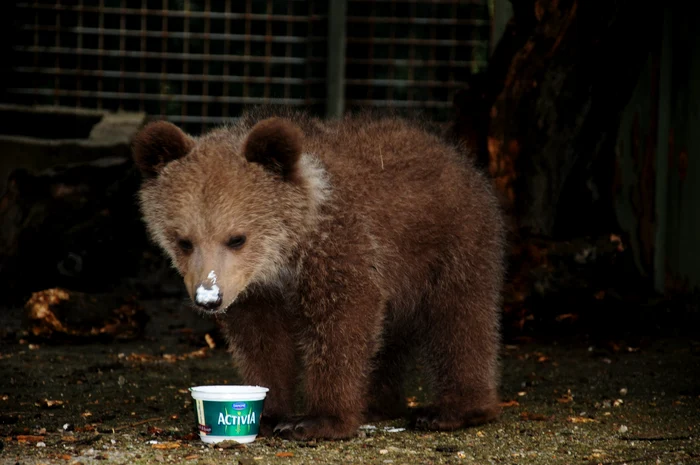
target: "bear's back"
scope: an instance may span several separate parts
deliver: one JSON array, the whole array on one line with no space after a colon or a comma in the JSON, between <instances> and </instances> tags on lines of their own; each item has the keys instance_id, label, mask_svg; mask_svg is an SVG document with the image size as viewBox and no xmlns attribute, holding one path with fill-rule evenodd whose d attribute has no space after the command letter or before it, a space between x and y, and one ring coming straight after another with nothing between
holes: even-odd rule
<instances>
[{"instance_id":1,"label":"bear's back","mask_svg":"<svg viewBox=\"0 0 700 465\"><path fill-rule=\"evenodd\" d=\"M335 231L347 231L344 240L357 241L358 247L372 252L387 288L393 288L390 294L414 298L410 283L425 282L437 268L461 274L482 266L477 261L500 261L499 248L502 243L503 226L497 201L488 179L478 171L469 159L439 137L408 121L394 118L372 119L347 119L329 123L324 131L314 131L307 140L306 149L322 160L330 176L334 212L331 220L340 227ZM362 242L371 236L370 242Z\"/></svg>"},{"instance_id":2,"label":"bear's back","mask_svg":"<svg viewBox=\"0 0 700 465\"><path fill-rule=\"evenodd\" d=\"M330 176L333 189L367 216L383 222L393 217L405 224L423 220L444 225L479 219L484 215L492 216L496 207L492 190L485 176L475 168L471 160L438 136L410 121L396 118L350 118L329 123L325 131L314 131L308 139L306 149L322 160Z\"/></svg>"}]
</instances>

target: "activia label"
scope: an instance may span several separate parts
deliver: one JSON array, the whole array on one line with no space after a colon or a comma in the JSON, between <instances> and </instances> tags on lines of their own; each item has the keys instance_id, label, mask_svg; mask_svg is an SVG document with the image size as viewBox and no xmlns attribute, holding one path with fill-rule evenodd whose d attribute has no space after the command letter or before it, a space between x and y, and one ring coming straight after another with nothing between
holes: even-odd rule
<instances>
[{"instance_id":1,"label":"activia label","mask_svg":"<svg viewBox=\"0 0 700 465\"><path fill-rule=\"evenodd\" d=\"M220 436L246 436L258 434L260 418L264 400L250 401L217 401L195 400L195 411L200 433L205 435Z\"/></svg>"}]
</instances>

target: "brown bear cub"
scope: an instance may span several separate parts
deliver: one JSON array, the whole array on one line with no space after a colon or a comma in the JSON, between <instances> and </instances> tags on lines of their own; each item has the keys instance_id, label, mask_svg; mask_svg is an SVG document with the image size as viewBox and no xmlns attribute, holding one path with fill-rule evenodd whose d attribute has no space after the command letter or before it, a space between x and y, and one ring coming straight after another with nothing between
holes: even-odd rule
<instances>
[{"instance_id":1,"label":"brown bear cub","mask_svg":"<svg viewBox=\"0 0 700 465\"><path fill-rule=\"evenodd\" d=\"M497 201L487 179L451 146L411 121L391 117L351 116L335 121L325 121L290 112L278 116L250 113L230 125L195 138L169 123L155 122L145 126L133 141L134 159L144 176L139 198L147 230L179 269L194 304L220 321L244 383L269 387L260 434L276 433L297 440L346 438L355 435L362 422L407 414L402 384L408 355L415 349L422 355L435 395L434 403L413 412L411 425L420 429L449 430L490 421L498 416L500 296L504 270L504 228ZM299 373L305 404L303 415L294 416L294 401Z\"/></svg>"}]
</instances>

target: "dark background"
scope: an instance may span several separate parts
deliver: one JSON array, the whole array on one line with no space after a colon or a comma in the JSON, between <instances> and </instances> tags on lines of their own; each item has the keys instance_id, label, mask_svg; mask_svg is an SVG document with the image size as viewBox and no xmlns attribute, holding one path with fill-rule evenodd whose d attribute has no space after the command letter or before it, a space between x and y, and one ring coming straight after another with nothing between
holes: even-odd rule
<instances>
[{"instance_id":1,"label":"dark background","mask_svg":"<svg viewBox=\"0 0 700 465\"><path fill-rule=\"evenodd\" d=\"M700 198L697 131L700 72L694 50L699 50L694 20L684 3L646 4L631 1L515 0L508 2L464 2L348 1L345 100L346 111L367 106L417 112L441 125L447 138L461 142L496 185L510 226L509 269L504 306L505 337L541 336L651 334L663 327L684 331L696 320L700 223L694 208ZM83 153L78 161L62 155L65 144L80 146L101 116L32 110L34 105L134 114L136 119L170 119L196 135L256 104L291 104L323 117L326 103L328 4L316 1L234 2L198 1L168 3L167 14L162 1L105 1L101 11L99 2L48 1L8 4L2 19L3 72L2 109L1 144L22 142L42 147L31 160L2 155L3 195L0 201L0 279L6 311L19 312L32 293L58 287L85 294L109 294L144 299L185 296L180 280L145 234L135 199L140 179L129 158L128 143L120 141L96 150L68 149L68 153ZM514 13L500 36L490 11L506 7Z\"/></svg>"}]
</instances>

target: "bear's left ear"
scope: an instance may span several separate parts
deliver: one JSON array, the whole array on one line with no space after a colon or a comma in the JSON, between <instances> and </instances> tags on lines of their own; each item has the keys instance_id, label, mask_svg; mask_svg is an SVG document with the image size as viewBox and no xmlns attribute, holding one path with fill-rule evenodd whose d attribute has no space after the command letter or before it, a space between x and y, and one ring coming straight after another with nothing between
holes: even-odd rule
<instances>
[{"instance_id":1,"label":"bear's left ear","mask_svg":"<svg viewBox=\"0 0 700 465\"><path fill-rule=\"evenodd\" d=\"M164 121L155 121L148 124L137 133L132 142L133 160L145 178L157 176L164 166L169 162L187 155L195 145L194 140L172 123Z\"/></svg>"},{"instance_id":2,"label":"bear's left ear","mask_svg":"<svg viewBox=\"0 0 700 465\"><path fill-rule=\"evenodd\" d=\"M243 152L247 161L260 164L268 170L280 176L286 181L296 181L296 166L301 154L303 141L303 134L300 128L288 120L275 117L260 121L253 127L244 144Z\"/></svg>"}]
</instances>

